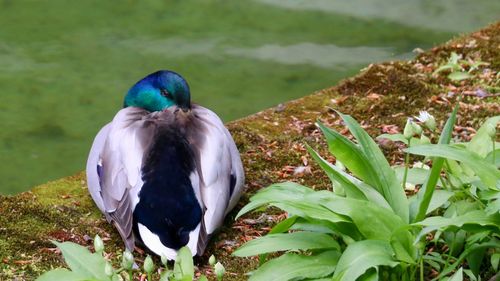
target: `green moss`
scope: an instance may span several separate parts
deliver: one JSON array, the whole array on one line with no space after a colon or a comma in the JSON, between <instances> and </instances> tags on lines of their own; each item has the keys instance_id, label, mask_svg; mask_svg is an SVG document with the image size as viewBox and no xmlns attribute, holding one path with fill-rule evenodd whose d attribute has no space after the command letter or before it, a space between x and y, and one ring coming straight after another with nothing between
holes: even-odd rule
<instances>
[{"instance_id":1,"label":"green moss","mask_svg":"<svg viewBox=\"0 0 500 281\"><path fill-rule=\"evenodd\" d=\"M471 58L477 58L490 63L489 68L495 73L499 71L500 51L497 47L500 41L500 22L473 34L458 38L420 55L413 61L376 64L368 67L355 77L343 81L337 86L227 124L242 155L245 169L247 193L243 196L237 208L227 218L224 226L210 244L205 255L197 260L201 271L208 272L207 261L209 255L215 254L228 270L225 280L246 280L244 273L251 271L259 262L255 259L234 258L230 255L237 247L249 239L262 235L280 218L275 210L265 211L271 220L259 221L255 219L261 214L251 214L234 222L235 213L248 201L249 196L261 188L275 182L290 180L319 189L329 188L330 183L328 179L306 153L304 143L308 143L328 158L328 154L323 138L314 123L319 120L331 127L342 130L342 125L332 108L352 115L364 125L372 136L380 134L383 126L390 124L403 128L406 117L418 114L418 110L428 110L439 120L444 120L454 104L459 93L471 91L484 86L498 84L498 80L477 78L454 85L444 77L431 75L435 68L441 64L453 50ZM0 196L0 280L16 278L30 280L49 268L63 265L60 256L54 252L50 240L71 241L92 247L88 238L98 234L107 240L105 249L113 256L124 247L117 233L104 219L94 205L87 191L84 172L73 176L48 183L16 196ZM498 113L498 97L481 98L467 95L462 101L457 125L476 127L486 117ZM310 167L310 174L294 175L294 167L305 166ZM397 161L397 149L384 147L384 151ZM475 39L474 47L463 47L468 44ZM248 223L245 219L252 219L257 222ZM451 90L458 94L447 96Z\"/></svg>"}]
</instances>

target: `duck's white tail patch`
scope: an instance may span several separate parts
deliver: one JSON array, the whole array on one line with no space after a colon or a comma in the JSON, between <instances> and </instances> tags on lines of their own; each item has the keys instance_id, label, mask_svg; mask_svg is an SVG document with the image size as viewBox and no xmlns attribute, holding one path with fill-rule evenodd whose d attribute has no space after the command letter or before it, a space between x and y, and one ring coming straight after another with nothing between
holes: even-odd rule
<instances>
[{"instance_id":1,"label":"duck's white tail patch","mask_svg":"<svg viewBox=\"0 0 500 281\"><path fill-rule=\"evenodd\" d=\"M145 226L138 222L138 228L140 236L145 245L152 251L159 256L165 256L169 260L175 260L177 255L177 251L173 249L169 248L162 244L161 240L160 240L159 236L153 233ZM197 244L199 235L200 227L200 223L194 230L190 232L189 236L189 240L187 246L191 251L193 256L197 254Z\"/></svg>"}]
</instances>

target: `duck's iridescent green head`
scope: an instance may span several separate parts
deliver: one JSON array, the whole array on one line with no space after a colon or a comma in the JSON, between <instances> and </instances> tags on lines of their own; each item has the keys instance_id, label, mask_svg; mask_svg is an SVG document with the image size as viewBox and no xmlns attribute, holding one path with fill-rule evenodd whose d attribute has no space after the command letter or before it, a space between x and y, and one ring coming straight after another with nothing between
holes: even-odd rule
<instances>
[{"instance_id":1,"label":"duck's iridescent green head","mask_svg":"<svg viewBox=\"0 0 500 281\"><path fill-rule=\"evenodd\" d=\"M152 112L155 111L161 111L171 106L176 105L185 111L189 110L191 107L189 86L182 76L174 72L166 70L161 70L147 76L135 84L128 92L125 98L124 107L134 106L135 107L140 107Z\"/></svg>"}]
</instances>

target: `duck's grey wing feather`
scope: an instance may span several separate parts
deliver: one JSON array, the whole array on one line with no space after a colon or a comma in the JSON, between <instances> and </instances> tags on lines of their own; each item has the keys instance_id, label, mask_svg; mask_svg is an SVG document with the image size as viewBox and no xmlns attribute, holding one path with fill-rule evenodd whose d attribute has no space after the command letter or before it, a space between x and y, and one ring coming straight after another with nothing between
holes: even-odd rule
<instances>
[{"instance_id":1,"label":"duck's grey wing feather","mask_svg":"<svg viewBox=\"0 0 500 281\"><path fill-rule=\"evenodd\" d=\"M199 152L199 161L198 166L201 173L201 182L200 187L201 195L205 210L198 246L198 254L202 254L206 246L209 237L217 228L221 226L228 208L234 206L233 200L237 200L241 192L241 188L244 178L239 154L229 133L218 116L211 111L200 106L193 107L193 109L198 121L202 123L204 128L204 132L202 136L205 140L197 142L202 145L196 148ZM231 202L233 206L229 206Z\"/></svg>"},{"instance_id":2,"label":"duck's grey wing feather","mask_svg":"<svg viewBox=\"0 0 500 281\"><path fill-rule=\"evenodd\" d=\"M231 194L230 200L226 209L225 214L226 215L234 208L242 194L244 190L244 183L245 177L242 163L241 159L240 154L234 141L231 135L228 130L224 128L226 139L228 149L231 160L231 184L230 188Z\"/></svg>"},{"instance_id":3,"label":"duck's grey wing feather","mask_svg":"<svg viewBox=\"0 0 500 281\"><path fill-rule=\"evenodd\" d=\"M99 186L90 187L90 180L89 183L89 190L92 189L91 193L94 200L109 221L114 224L121 236L126 246L129 250L133 250L134 244L134 240L132 232L132 225L133 209L137 200L137 194L139 189L142 185L141 173L142 159L150 138L150 131L144 124L143 118L148 112L134 107L129 107L119 111L109 126L106 131L107 135L103 145L101 136L96 147L96 151L92 151L87 167L87 174L92 174L93 165L97 156L101 168L98 174L99 182ZM95 185L95 179L92 179L92 184Z\"/></svg>"},{"instance_id":4,"label":"duck's grey wing feather","mask_svg":"<svg viewBox=\"0 0 500 281\"><path fill-rule=\"evenodd\" d=\"M99 131L94 140L91 148L87 162L86 171L88 189L90 194L97 206L101 211L101 212L105 212L105 209L101 194L101 186L99 174L102 172L102 168L100 156L106 141L110 126L110 123L108 123Z\"/></svg>"}]
</instances>

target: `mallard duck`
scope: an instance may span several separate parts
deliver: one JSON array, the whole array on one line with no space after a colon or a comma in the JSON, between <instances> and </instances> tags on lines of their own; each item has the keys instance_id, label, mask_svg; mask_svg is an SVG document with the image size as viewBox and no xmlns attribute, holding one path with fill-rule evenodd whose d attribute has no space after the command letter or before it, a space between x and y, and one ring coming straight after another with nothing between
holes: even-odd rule
<instances>
[{"instance_id":1,"label":"mallard duck","mask_svg":"<svg viewBox=\"0 0 500 281\"><path fill-rule=\"evenodd\" d=\"M115 116L112 121L103 127L96 136L89 154L86 170L89 191L94 201L106 218L117 229L127 248L132 251L136 244L160 256L175 259L177 250L187 245L193 255L202 255L210 237L223 222L224 218L237 202L243 190L244 174L239 153L233 139L219 117L212 111L199 105L191 103L189 86L183 77L172 71L163 70L150 74L131 87L125 97L124 106Z\"/></svg>"}]
</instances>

